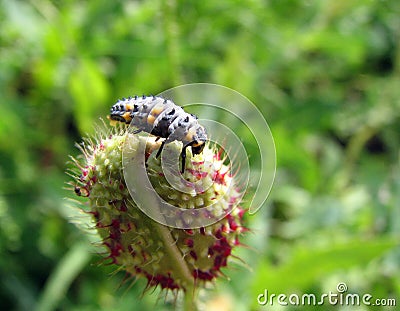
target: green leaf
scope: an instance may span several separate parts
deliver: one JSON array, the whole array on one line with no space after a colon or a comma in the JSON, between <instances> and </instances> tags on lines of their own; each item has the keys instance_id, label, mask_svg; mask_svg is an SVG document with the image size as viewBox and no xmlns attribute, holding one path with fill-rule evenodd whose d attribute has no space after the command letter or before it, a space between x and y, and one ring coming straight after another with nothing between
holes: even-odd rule
<instances>
[{"instance_id":1,"label":"green leaf","mask_svg":"<svg viewBox=\"0 0 400 311\"><path fill-rule=\"evenodd\" d=\"M74 102L74 116L81 132L85 133L93 131L93 121L101 116L105 116L108 110L104 109L109 93L109 86L104 76L96 63L89 59L81 59L76 68L71 74L70 78L69 89Z\"/></svg>"}]
</instances>

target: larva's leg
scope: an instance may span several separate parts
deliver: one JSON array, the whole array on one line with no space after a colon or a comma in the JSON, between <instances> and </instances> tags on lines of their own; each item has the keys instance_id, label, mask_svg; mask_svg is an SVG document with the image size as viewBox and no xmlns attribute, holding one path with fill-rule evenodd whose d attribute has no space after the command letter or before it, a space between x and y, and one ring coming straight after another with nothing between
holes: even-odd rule
<instances>
[{"instance_id":1,"label":"larva's leg","mask_svg":"<svg viewBox=\"0 0 400 311\"><path fill-rule=\"evenodd\" d=\"M164 140L161 145L156 155L156 157L157 159L160 155L164 147L166 140Z\"/></svg>"},{"instance_id":2,"label":"larva's leg","mask_svg":"<svg viewBox=\"0 0 400 311\"><path fill-rule=\"evenodd\" d=\"M185 146L182 148L181 155L181 174L183 174L185 170L186 156L186 148L189 146Z\"/></svg>"}]
</instances>

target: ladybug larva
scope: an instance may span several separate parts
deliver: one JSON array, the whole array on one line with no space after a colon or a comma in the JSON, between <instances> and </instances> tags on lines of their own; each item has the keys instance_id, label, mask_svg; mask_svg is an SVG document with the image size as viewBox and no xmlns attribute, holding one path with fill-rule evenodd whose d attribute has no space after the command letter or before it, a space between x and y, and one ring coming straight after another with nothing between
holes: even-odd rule
<instances>
[{"instance_id":1,"label":"ladybug larva","mask_svg":"<svg viewBox=\"0 0 400 311\"><path fill-rule=\"evenodd\" d=\"M197 116L185 112L182 107L176 105L173 101L157 96L143 96L141 97L136 96L119 100L110 108L110 114L108 118L112 121L117 121L134 125L138 129L135 133L143 131L165 139L162 143L157 153L156 158L160 155L164 145L176 140L182 142L183 146L181 153L181 159L182 163L181 174L185 169L186 149L190 146L193 155L201 153L207 140L207 134L205 128L198 123Z\"/></svg>"}]
</instances>

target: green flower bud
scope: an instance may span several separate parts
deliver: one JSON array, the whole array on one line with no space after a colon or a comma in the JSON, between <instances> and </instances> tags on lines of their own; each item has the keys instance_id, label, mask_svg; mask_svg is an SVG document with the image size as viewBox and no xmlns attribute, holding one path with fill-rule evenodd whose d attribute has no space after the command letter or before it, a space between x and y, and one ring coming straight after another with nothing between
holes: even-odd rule
<instances>
[{"instance_id":1,"label":"green flower bud","mask_svg":"<svg viewBox=\"0 0 400 311\"><path fill-rule=\"evenodd\" d=\"M75 178L75 194L87 198L87 206L82 208L93 215L94 227L102 238L102 242L108 251L107 257L112 263L121 267L133 276L142 276L147 279L148 287L159 286L164 289L176 290L186 290L213 280L222 274L221 269L227 266L233 249L240 244L239 237L246 229L242 223L244 211L238 206L241 196L239 185L235 185L235 177L230 175L229 167L225 165L220 153L207 145L201 154L193 156L187 151L186 167L182 180L188 182L189 191L183 192L172 187L166 177L161 165L161 159L154 157L161 143L138 135L128 134L124 131L114 130L112 134L94 139L88 144L81 148L83 155L80 160L75 161L79 172ZM147 175L156 194L170 204L179 208L195 210L213 205L209 211L213 216L222 218L213 224L192 229L181 229L166 226L155 221L139 209L129 191L124 178L123 155L124 146L128 138L133 147L140 143L145 144L145 157ZM179 153L182 147L181 143L170 143L171 150ZM224 214L228 207L232 212ZM190 221L182 217L181 222Z\"/></svg>"}]
</instances>

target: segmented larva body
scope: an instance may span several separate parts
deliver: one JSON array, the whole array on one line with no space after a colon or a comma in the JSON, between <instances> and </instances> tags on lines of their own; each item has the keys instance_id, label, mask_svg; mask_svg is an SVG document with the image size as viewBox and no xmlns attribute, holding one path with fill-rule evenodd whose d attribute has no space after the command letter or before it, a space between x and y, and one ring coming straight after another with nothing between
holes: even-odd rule
<instances>
[{"instance_id":1,"label":"segmented larva body","mask_svg":"<svg viewBox=\"0 0 400 311\"><path fill-rule=\"evenodd\" d=\"M176 140L182 142L183 146L181 154L182 164L181 172L183 173L185 168L186 148L190 146L193 154L197 154L201 153L207 140L207 134L205 128L198 123L197 116L185 112L182 107L176 105L173 101L157 96L144 96L140 97L136 96L119 100L111 107L110 111L109 120L131 124L138 128L138 132L143 131L161 138L165 138L157 154L159 156L165 144Z\"/></svg>"}]
</instances>

